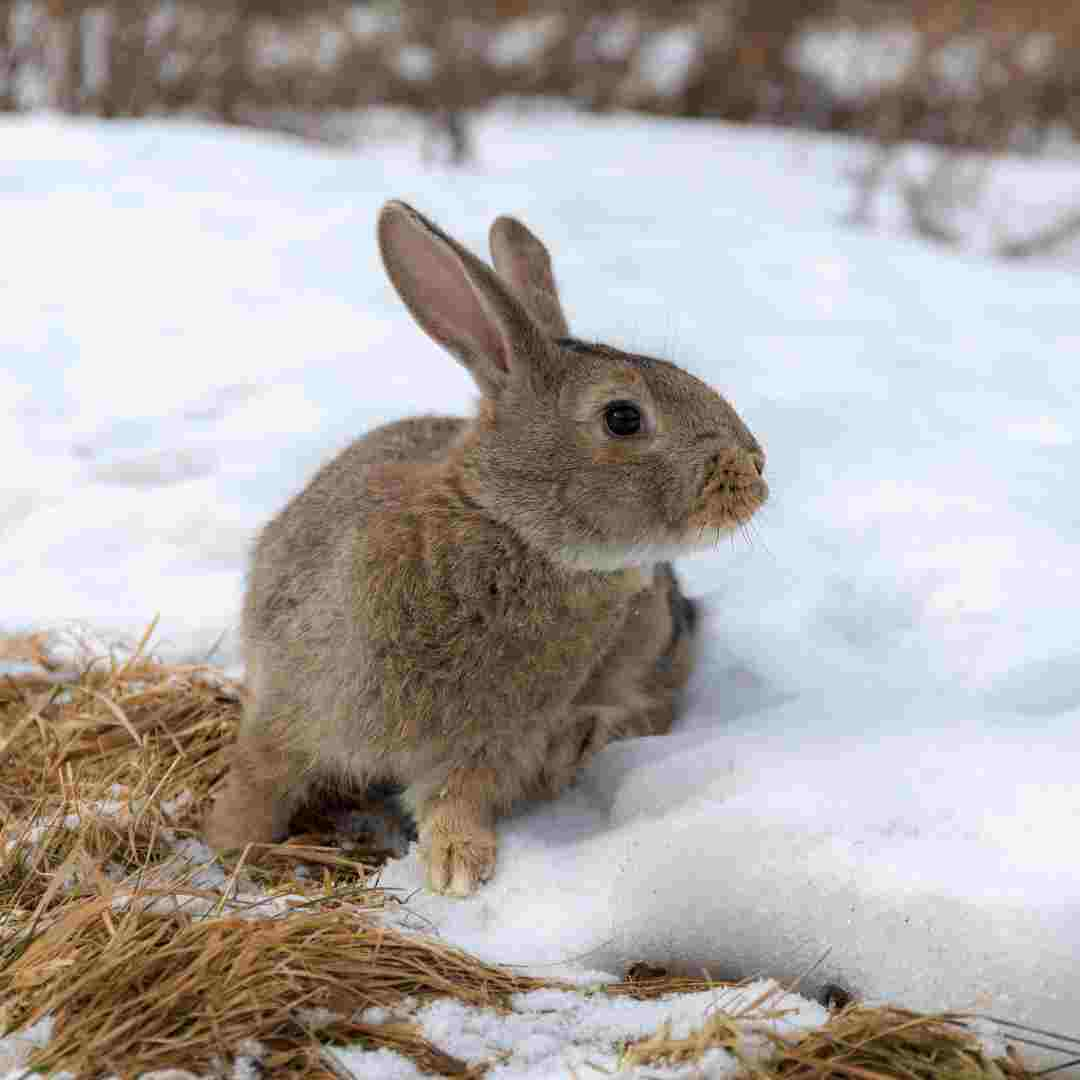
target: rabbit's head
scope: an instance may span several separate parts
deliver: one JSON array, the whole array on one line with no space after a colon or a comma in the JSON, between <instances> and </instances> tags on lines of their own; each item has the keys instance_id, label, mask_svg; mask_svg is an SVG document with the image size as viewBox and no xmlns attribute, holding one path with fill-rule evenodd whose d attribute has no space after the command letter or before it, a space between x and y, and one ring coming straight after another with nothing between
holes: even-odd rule
<instances>
[{"instance_id":1,"label":"rabbit's head","mask_svg":"<svg viewBox=\"0 0 1080 1080\"><path fill-rule=\"evenodd\" d=\"M394 286L423 330L465 364L483 394L477 417L458 448L465 491L492 515L557 562L579 569L611 570L650 563L708 546L750 519L767 497L763 450L731 406L707 385L670 363L569 337L546 248L521 222L503 217L493 223L490 240L497 273L405 203L390 202L379 216L379 241L384 263Z\"/></svg>"}]
</instances>

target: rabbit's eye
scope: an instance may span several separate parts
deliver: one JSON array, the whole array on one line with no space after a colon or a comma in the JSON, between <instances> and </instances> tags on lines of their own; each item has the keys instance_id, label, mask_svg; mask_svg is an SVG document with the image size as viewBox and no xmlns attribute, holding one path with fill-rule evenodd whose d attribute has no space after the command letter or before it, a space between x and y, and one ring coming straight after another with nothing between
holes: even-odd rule
<instances>
[{"instance_id":1,"label":"rabbit's eye","mask_svg":"<svg viewBox=\"0 0 1080 1080\"><path fill-rule=\"evenodd\" d=\"M642 417L640 409L633 402L623 401L616 401L607 405L604 414L605 425L609 433L617 437L628 437L639 433L642 426Z\"/></svg>"}]
</instances>

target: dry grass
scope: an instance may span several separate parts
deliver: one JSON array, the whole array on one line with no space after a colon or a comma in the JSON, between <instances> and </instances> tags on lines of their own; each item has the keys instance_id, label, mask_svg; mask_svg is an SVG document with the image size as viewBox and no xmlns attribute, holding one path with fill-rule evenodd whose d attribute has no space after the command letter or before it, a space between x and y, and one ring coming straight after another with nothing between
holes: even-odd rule
<instances>
[{"instance_id":1,"label":"dry grass","mask_svg":"<svg viewBox=\"0 0 1080 1080\"><path fill-rule=\"evenodd\" d=\"M745 1026L718 1009L712 1012L702 1026L685 1036L673 1036L671 1022L664 1023L656 1033L626 1047L619 1065L624 1068L639 1066L678 1066L700 1061L708 1051L719 1049L735 1054L739 1053L746 1038Z\"/></svg>"},{"instance_id":2,"label":"dry grass","mask_svg":"<svg viewBox=\"0 0 1080 1080\"><path fill-rule=\"evenodd\" d=\"M708 992L724 992L737 988L740 984L703 977L695 977L669 974L666 970L641 963L631 966L622 982L604 988L610 996L627 997L642 1001L653 1000L674 995Z\"/></svg>"},{"instance_id":3,"label":"dry grass","mask_svg":"<svg viewBox=\"0 0 1080 1080\"><path fill-rule=\"evenodd\" d=\"M156 813L182 795L188 808L172 822L181 827L203 808L209 789L226 769L224 752L233 735L240 708L240 688L207 668L163 666L136 654L122 662L109 657L97 659L76 672L65 672L56 665L39 672L0 679L0 811L19 815L43 802L47 807L67 806L108 793L133 807L144 803L144 813Z\"/></svg>"},{"instance_id":4,"label":"dry grass","mask_svg":"<svg viewBox=\"0 0 1080 1080\"><path fill-rule=\"evenodd\" d=\"M1019 1080L1032 1076L1011 1057L991 1059L963 1021L956 1017L918 1014L897 1008L850 1006L839 1012L821 1029L793 1038L782 1037L772 1028L761 1025L761 1002L744 1022L740 1016L717 1011L710 1014L705 1024L684 1037L674 1038L669 1027L626 1048L622 1065L675 1065L698 1061L710 1050L723 1049L741 1059L748 1075L775 1080Z\"/></svg>"},{"instance_id":5,"label":"dry grass","mask_svg":"<svg viewBox=\"0 0 1080 1080\"><path fill-rule=\"evenodd\" d=\"M776 1076L796 1080L896 1077L906 1080L937 1080L944 1077L959 1080L1020 1080L1030 1074L1011 1058L990 1059L962 1020L948 1016L928 1016L896 1008L868 1008L855 1005L844 1009L825 1027L788 1047L776 1040L778 1049L771 1063Z\"/></svg>"},{"instance_id":6,"label":"dry grass","mask_svg":"<svg viewBox=\"0 0 1080 1080\"><path fill-rule=\"evenodd\" d=\"M317 812L306 819L310 833L263 849L258 868L212 859L204 848L190 848L216 782L223 776L241 707L243 689L211 668L160 664L144 654L150 632L127 656L84 656L75 664L58 656L47 634L0 640L0 658L37 666L18 676L0 676L0 1031L11 1031L51 1014L55 1038L29 1062L36 1069L67 1068L81 1075L133 1075L163 1065L207 1069L253 1038L264 1042L276 1075L318 1075L319 1043L296 1010L334 1000L353 1007L320 1028L319 1037L392 1046L434 1071L457 1076L465 1068L426 1044L409 1024L363 1025L348 1018L357 1007L456 988L476 999L451 951L376 929L367 914L385 899L367 880L382 860L378 851L334 846ZM482 976L494 1000L512 977Z\"/></svg>"},{"instance_id":7,"label":"dry grass","mask_svg":"<svg viewBox=\"0 0 1080 1080\"><path fill-rule=\"evenodd\" d=\"M560 983L512 974L439 943L379 926L375 912L389 900L370 880L383 854L371 848L341 847L318 811L304 818L305 835L262 849L259 867L216 860L192 841L216 783L223 776L244 690L212 668L160 664L144 653L150 633L127 655L62 659L47 634L0 640L0 658L35 665L30 672L0 678L0 1035L52 1017L52 1039L31 1053L26 1067L43 1072L67 1069L81 1077L131 1076L166 1067L222 1076L239 1056L257 1057L260 1074L278 1077L341 1077L342 1071L324 1053L329 1043L391 1048L437 1076L472 1076L484 1073L430 1044L410 1015L417 1002L442 995L476 1006L508 1008L511 994ZM645 1000L715 990L717 1002L701 1029L676 1039L669 1026L624 1050L623 1066L693 1063L710 1050L723 1049L743 1061L748 1077L1015 1080L1025 1075L1012 1061L990 1062L957 1022L891 1010L848 1009L797 1043L781 1040L767 1021L778 1018L770 995L734 1007L730 984L676 977L641 964L624 981L595 991ZM363 1014L369 1006L384 1010L378 1023Z\"/></svg>"},{"instance_id":8,"label":"dry grass","mask_svg":"<svg viewBox=\"0 0 1080 1080\"><path fill-rule=\"evenodd\" d=\"M7 1025L22 1027L51 1014L54 1022L51 1042L32 1057L31 1066L47 1071L63 1068L89 1078L113 1073L125 1077L164 1067L179 1067L202 1073L215 1069L229 1049L258 1042L260 1064L274 1076L318 1076L321 1042L389 1047L411 1058L423 1070L449 1076L468 1075L468 1066L431 1045L405 1017L388 1023L366 1023L357 1014L368 1007L402 1010L405 1000L447 995L477 1006L505 1006L509 995L545 984L488 967L442 944L373 925L362 910L299 911L274 919L156 914L130 902L118 912L113 898L103 896L67 906L45 932L35 937L0 974L0 1000L7 1001Z\"/></svg>"},{"instance_id":9,"label":"dry grass","mask_svg":"<svg viewBox=\"0 0 1080 1080\"><path fill-rule=\"evenodd\" d=\"M0 661L9 661L42 665L49 662L47 650L48 635L41 633L9 635L0 639Z\"/></svg>"}]
</instances>

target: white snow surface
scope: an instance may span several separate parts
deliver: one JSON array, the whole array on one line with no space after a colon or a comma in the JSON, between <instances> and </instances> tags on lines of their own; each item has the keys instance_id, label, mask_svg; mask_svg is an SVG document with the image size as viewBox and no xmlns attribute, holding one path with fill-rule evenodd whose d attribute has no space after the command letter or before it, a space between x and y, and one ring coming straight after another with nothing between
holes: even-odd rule
<instances>
[{"instance_id":1,"label":"white snow surface","mask_svg":"<svg viewBox=\"0 0 1080 1080\"><path fill-rule=\"evenodd\" d=\"M711 1012L718 1009L732 1015L747 1011L758 998L775 991L775 985L758 982L736 990L698 993L650 1001L550 989L515 995L509 1012L473 1008L451 999L440 999L416 1009L411 1016L438 1047L469 1064L499 1062L486 1074L494 1080L535 1080L558 1077L614 1075L695 1079L703 1075L717 1079L738 1074L739 1061L724 1050L712 1050L700 1061L680 1066L619 1069L620 1051L627 1043L651 1037L665 1022L670 1024L672 1037L684 1038L707 1022ZM751 1056L769 1047L754 1029L768 1028L786 1038L823 1023L828 1015L822 1006L782 994L764 1008L780 1014L778 1019L747 1024L745 1052ZM424 1075L411 1063L390 1052L349 1049L334 1056L356 1076L385 1075L396 1080L417 1080ZM373 1023L388 1019L383 1010L369 1010Z\"/></svg>"},{"instance_id":2,"label":"white snow surface","mask_svg":"<svg viewBox=\"0 0 1080 1080\"><path fill-rule=\"evenodd\" d=\"M558 802L525 807L501 825L497 877L467 902L414 893L406 918L489 959L546 971L619 970L635 960L717 977L798 977L808 997L834 982L861 996L923 1009L976 1009L1080 1036L1080 786L1080 575L1080 515L1072 476L1080 465L1080 280L1067 262L1017 265L936 251L900 233L851 230L839 221L850 199L843 172L863 151L852 142L711 125L552 113L494 113L479 124L480 163L458 171L422 167L411 144L370 142L336 152L260 135L168 122L112 123L4 117L0 142L0 579L0 631L82 622L131 639L160 611L159 652L199 657L225 632L217 659L236 663L234 626L251 533L332 453L371 426L415 412L468 412L476 397L466 374L413 326L380 270L372 225L383 200L403 196L478 251L496 214L518 213L549 243L575 334L673 358L727 395L766 448L772 497L748 534L680 566L687 592L704 598L703 647L685 718L672 735L611 746ZM1029 198L1076 167L1017 163ZM412 894L422 883L414 855L387 866L382 883ZM563 1075L554 1057L543 1067L499 1076ZM400 1062L364 1075L408 1076Z\"/></svg>"}]
</instances>

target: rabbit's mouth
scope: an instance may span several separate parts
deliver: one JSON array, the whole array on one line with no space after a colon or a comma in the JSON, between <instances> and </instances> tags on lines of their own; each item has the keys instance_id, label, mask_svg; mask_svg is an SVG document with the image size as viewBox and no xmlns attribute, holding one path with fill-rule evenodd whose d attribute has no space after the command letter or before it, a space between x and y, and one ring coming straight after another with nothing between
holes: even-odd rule
<instances>
[{"instance_id":1,"label":"rabbit's mouth","mask_svg":"<svg viewBox=\"0 0 1080 1080\"><path fill-rule=\"evenodd\" d=\"M729 448L711 457L704 465L699 492L690 513L688 524L691 533L726 532L745 524L768 499L768 485L763 478L764 458L760 453L752 453L736 448Z\"/></svg>"}]
</instances>

